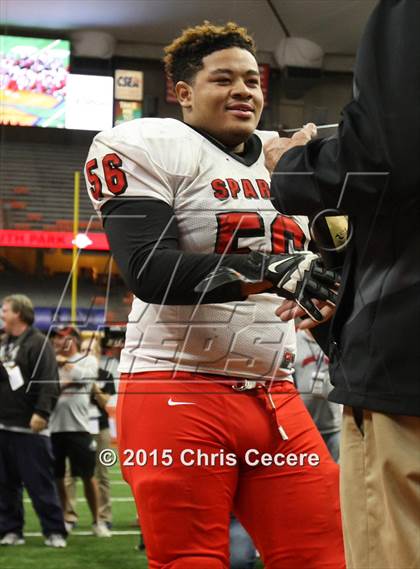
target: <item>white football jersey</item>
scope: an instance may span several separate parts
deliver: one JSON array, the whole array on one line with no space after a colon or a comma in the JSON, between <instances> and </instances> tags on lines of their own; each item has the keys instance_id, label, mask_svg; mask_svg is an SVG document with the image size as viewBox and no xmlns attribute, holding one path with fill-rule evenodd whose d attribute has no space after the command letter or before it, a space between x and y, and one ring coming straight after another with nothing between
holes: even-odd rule
<instances>
[{"instance_id":1,"label":"white football jersey","mask_svg":"<svg viewBox=\"0 0 420 569\"><path fill-rule=\"evenodd\" d=\"M151 118L131 121L99 134L94 139L86 164L86 179L92 201L98 213L103 204L116 196L154 198L170 204L176 218L179 235L179 248L184 251L198 253L233 253L254 250L277 253L306 249L309 241L307 217L285 216L277 212L271 204L269 190L270 176L264 165L263 151L256 152L255 161L251 164L233 156L187 125L177 120ZM224 375L256 380L290 378L295 347L294 322L284 323L274 314L281 301L278 296L268 293L249 296L247 300L224 303L183 306L148 304L135 297L127 326L125 347L122 352L119 371L132 373L146 371L177 370ZM277 133L256 131L256 135L263 141Z\"/></svg>"}]
</instances>

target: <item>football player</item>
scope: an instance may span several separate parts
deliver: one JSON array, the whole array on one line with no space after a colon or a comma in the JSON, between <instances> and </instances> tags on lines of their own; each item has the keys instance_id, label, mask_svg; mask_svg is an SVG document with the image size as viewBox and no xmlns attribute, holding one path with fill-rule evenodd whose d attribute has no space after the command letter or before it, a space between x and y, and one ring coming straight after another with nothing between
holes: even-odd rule
<instances>
[{"instance_id":1,"label":"football player","mask_svg":"<svg viewBox=\"0 0 420 569\"><path fill-rule=\"evenodd\" d=\"M244 29L232 23L218 27L207 22L184 31L166 50L165 66L173 81L184 119L138 119L96 135L86 163L86 181L93 204L100 214L114 256L129 287L135 295L120 364L121 378L118 405L118 438L123 472L133 491L145 539L150 569L226 569L229 565L228 528L230 512L234 512L254 540L267 569L344 569L338 493L338 468L331 458L292 382L295 335L293 322L280 324L274 312L284 298L295 298L314 319L322 318L313 300L334 302L336 275L322 269L317 256L308 251L309 236L306 217L285 217L273 209L261 143L273 134L256 130L264 104L254 42ZM298 455L300 464L279 464L279 456ZM310 454L320 458L315 467L305 460ZM309 141L311 126L297 135Z\"/></svg>"}]
</instances>

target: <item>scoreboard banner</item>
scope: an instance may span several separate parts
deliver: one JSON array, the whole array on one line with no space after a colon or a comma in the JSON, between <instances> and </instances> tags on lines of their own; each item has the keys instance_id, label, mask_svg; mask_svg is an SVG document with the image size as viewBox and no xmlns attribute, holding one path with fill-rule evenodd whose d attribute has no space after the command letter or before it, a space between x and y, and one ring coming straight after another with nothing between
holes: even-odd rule
<instances>
[{"instance_id":1,"label":"scoreboard banner","mask_svg":"<svg viewBox=\"0 0 420 569\"><path fill-rule=\"evenodd\" d=\"M75 240L73 232L46 231L26 230L0 230L0 247L44 248L72 249L74 245L86 250L109 251L109 245L105 233L93 233L79 234Z\"/></svg>"},{"instance_id":2,"label":"scoreboard banner","mask_svg":"<svg viewBox=\"0 0 420 569\"><path fill-rule=\"evenodd\" d=\"M141 71L116 69L115 72L115 86L114 97L116 100L135 101L143 101L143 72Z\"/></svg>"}]
</instances>

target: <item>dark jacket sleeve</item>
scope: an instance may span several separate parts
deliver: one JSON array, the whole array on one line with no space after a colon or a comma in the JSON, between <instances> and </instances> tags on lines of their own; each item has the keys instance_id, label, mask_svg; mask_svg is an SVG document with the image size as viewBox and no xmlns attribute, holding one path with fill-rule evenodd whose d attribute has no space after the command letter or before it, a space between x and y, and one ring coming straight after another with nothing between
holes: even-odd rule
<instances>
[{"instance_id":1,"label":"dark jacket sleeve","mask_svg":"<svg viewBox=\"0 0 420 569\"><path fill-rule=\"evenodd\" d=\"M337 137L312 141L305 147L294 148L285 153L278 163L272 179L271 191L275 207L286 214L305 214L311 217L323 209L336 208L355 215L372 202L375 207L388 186L399 187L399 180L404 182L405 191L412 189L418 179L420 168L418 153L420 146L420 107L418 100L420 89L420 35L417 30L420 19L420 2L411 0L381 0L373 12L365 29L358 53L355 72L354 99L343 111Z\"/></svg>"},{"instance_id":2,"label":"dark jacket sleeve","mask_svg":"<svg viewBox=\"0 0 420 569\"><path fill-rule=\"evenodd\" d=\"M0 363L0 381L7 381L8 379L8 375L6 370L1 362Z\"/></svg>"},{"instance_id":3,"label":"dark jacket sleeve","mask_svg":"<svg viewBox=\"0 0 420 569\"><path fill-rule=\"evenodd\" d=\"M56 404L59 394L59 383L58 368L54 351L50 343L42 334L38 333L31 350L30 356L32 360L31 364L33 371L31 378L31 389L33 388L36 395L34 403L34 412L47 419L48 419Z\"/></svg>"},{"instance_id":4,"label":"dark jacket sleeve","mask_svg":"<svg viewBox=\"0 0 420 569\"><path fill-rule=\"evenodd\" d=\"M154 304L181 305L191 305L199 303L213 303L243 300L239 282L229 283L203 295L194 291L195 286L200 282L219 265L232 268L246 274L249 272L248 255L236 254L223 255L213 254L204 254L185 252L179 249L178 233L175 215L171 207L165 203L158 200L142 199L128 199L126 200L112 200L106 203L102 209L105 231L109 241L111 250L127 285L136 296L146 302Z\"/></svg>"},{"instance_id":5,"label":"dark jacket sleeve","mask_svg":"<svg viewBox=\"0 0 420 569\"><path fill-rule=\"evenodd\" d=\"M318 344L321 348L324 353L328 356L330 349L331 320L327 321L327 322L320 324L316 326L310 330L313 336Z\"/></svg>"}]
</instances>

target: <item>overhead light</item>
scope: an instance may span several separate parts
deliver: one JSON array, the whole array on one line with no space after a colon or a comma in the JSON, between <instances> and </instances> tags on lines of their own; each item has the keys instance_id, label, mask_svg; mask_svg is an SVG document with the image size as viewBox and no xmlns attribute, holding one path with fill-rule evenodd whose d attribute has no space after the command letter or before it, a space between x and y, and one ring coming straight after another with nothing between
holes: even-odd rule
<instances>
[{"instance_id":1,"label":"overhead light","mask_svg":"<svg viewBox=\"0 0 420 569\"><path fill-rule=\"evenodd\" d=\"M276 61L281 69L288 67L306 68L317 69L322 69L324 53L322 48L314 42L305 38L293 37L286 37L281 40L274 53Z\"/></svg>"},{"instance_id":2,"label":"overhead light","mask_svg":"<svg viewBox=\"0 0 420 569\"><path fill-rule=\"evenodd\" d=\"M85 234L80 233L72 240L72 244L79 248L79 249L83 249L87 247L93 243L93 241Z\"/></svg>"},{"instance_id":3,"label":"overhead light","mask_svg":"<svg viewBox=\"0 0 420 569\"><path fill-rule=\"evenodd\" d=\"M112 35L106 32L94 30L82 30L80 31L76 31L71 34L72 48L73 55L84 57L106 59L110 59L114 53L116 41Z\"/></svg>"}]
</instances>

